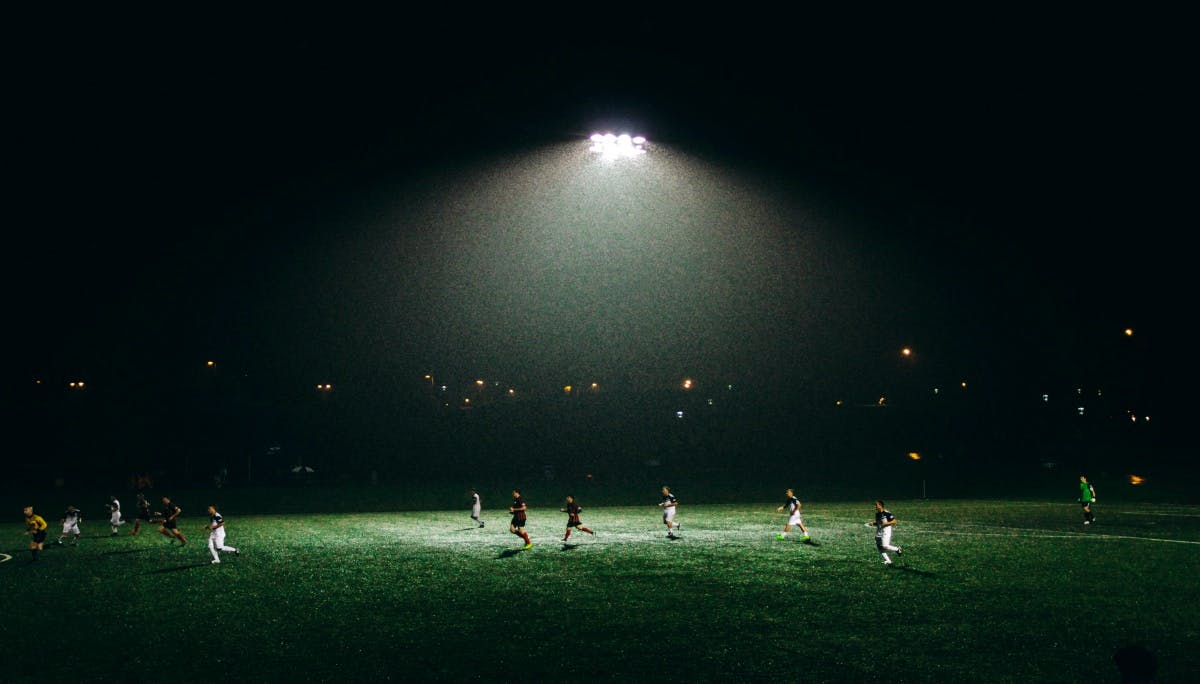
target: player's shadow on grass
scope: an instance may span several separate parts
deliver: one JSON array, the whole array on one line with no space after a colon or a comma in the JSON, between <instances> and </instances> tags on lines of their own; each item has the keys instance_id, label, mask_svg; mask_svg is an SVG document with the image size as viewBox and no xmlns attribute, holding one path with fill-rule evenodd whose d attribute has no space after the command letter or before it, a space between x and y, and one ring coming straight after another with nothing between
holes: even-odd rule
<instances>
[{"instance_id":1,"label":"player's shadow on grass","mask_svg":"<svg viewBox=\"0 0 1200 684\"><path fill-rule=\"evenodd\" d=\"M151 571L149 574L162 574L187 570L201 567L205 567L211 564L210 562L206 562L202 563L197 563L167 568L163 568Z\"/></svg>"},{"instance_id":2,"label":"player's shadow on grass","mask_svg":"<svg viewBox=\"0 0 1200 684\"><path fill-rule=\"evenodd\" d=\"M103 556L104 555L121 555L137 553L142 553L151 550L150 548L137 548L135 549L117 550L104 552Z\"/></svg>"},{"instance_id":3,"label":"player's shadow on grass","mask_svg":"<svg viewBox=\"0 0 1200 684\"><path fill-rule=\"evenodd\" d=\"M570 551L575 549L579 547L579 544L568 543L564 542L562 545L562 551Z\"/></svg>"},{"instance_id":4,"label":"player's shadow on grass","mask_svg":"<svg viewBox=\"0 0 1200 684\"><path fill-rule=\"evenodd\" d=\"M456 531L462 532L469 531L477 529L479 529L478 526L472 526L470 527L457 529Z\"/></svg>"},{"instance_id":5,"label":"player's shadow on grass","mask_svg":"<svg viewBox=\"0 0 1200 684\"><path fill-rule=\"evenodd\" d=\"M894 565L893 569L903 572L913 574L918 576L931 578L936 577L936 574L932 572L923 570L906 565Z\"/></svg>"},{"instance_id":6,"label":"player's shadow on grass","mask_svg":"<svg viewBox=\"0 0 1200 684\"><path fill-rule=\"evenodd\" d=\"M519 555L523 552L523 549L517 549L507 549L503 551L498 555L497 559L504 559L513 557Z\"/></svg>"}]
</instances>

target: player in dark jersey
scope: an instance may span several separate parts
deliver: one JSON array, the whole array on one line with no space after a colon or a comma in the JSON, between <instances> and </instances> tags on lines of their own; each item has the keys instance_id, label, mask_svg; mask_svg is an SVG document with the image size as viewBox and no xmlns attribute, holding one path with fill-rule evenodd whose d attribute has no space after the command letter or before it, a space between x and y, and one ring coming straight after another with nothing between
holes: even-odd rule
<instances>
[{"instance_id":1,"label":"player in dark jersey","mask_svg":"<svg viewBox=\"0 0 1200 684\"><path fill-rule=\"evenodd\" d=\"M149 525L152 519L151 505L145 497L144 493L138 492L136 506L137 511L133 528L129 535L138 536L142 522L146 522Z\"/></svg>"},{"instance_id":2,"label":"player in dark jersey","mask_svg":"<svg viewBox=\"0 0 1200 684\"><path fill-rule=\"evenodd\" d=\"M26 506L23 510L25 517L27 528L25 534L31 535L31 539L29 547L33 561L38 560L38 553L43 550L43 545L46 537L47 523L42 517L34 513L32 506Z\"/></svg>"},{"instance_id":3,"label":"player in dark jersey","mask_svg":"<svg viewBox=\"0 0 1200 684\"><path fill-rule=\"evenodd\" d=\"M533 545L531 538L525 530L527 516L527 506L523 498L519 489L512 490L513 502L509 509L512 516L510 524L510 532L522 538L525 543L523 549L530 549Z\"/></svg>"},{"instance_id":4,"label":"player in dark jersey","mask_svg":"<svg viewBox=\"0 0 1200 684\"><path fill-rule=\"evenodd\" d=\"M181 546L186 544L187 540L178 527L178 519L182 512L182 508L173 503L169 498L164 496L162 499L164 510L156 514L156 516L160 522L159 532L165 536L174 538L179 540Z\"/></svg>"},{"instance_id":5,"label":"player in dark jersey","mask_svg":"<svg viewBox=\"0 0 1200 684\"><path fill-rule=\"evenodd\" d=\"M898 557L902 555L901 547L892 545L891 541L893 529L896 523L894 515L886 508L883 500L875 500L875 516L873 521L867 521L867 525L875 528L875 538L877 549L881 554L885 565L892 565L892 561L888 554L889 551L894 551Z\"/></svg>"},{"instance_id":6,"label":"player in dark jersey","mask_svg":"<svg viewBox=\"0 0 1200 684\"><path fill-rule=\"evenodd\" d=\"M679 537L676 533L680 528L680 523L675 520L676 511L678 504L676 497L672 494L669 487L665 485L661 487L662 500L657 504L663 511L662 519L667 529L667 537L673 539Z\"/></svg>"},{"instance_id":7,"label":"player in dark jersey","mask_svg":"<svg viewBox=\"0 0 1200 684\"><path fill-rule=\"evenodd\" d=\"M581 506L577 503L572 495L568 495L565 499L565 506L559 510L568 514L568 519L563 542L568 541L573 527L592 535L596 533L592 530L583 526L580 520Z\"/></svg>"},{"instance_id":8,"label":"player in dark jersey","mask_svg":"<svg viewBox=\"0 0 1200 684\"><path fill-rule=\"evenodd\" d=\"M788 522L785 525L782 533L777 534L777 538L782 540L787 538L792 527L795 526L799 528L802 534L800 538L802 542L807 542L811 540L808 530L804 523L801 510L803 506L791 487L785 491L787 497L784 504L777 508L777 512L786 512L789 516Z\"/></svg>"}]
</instances>

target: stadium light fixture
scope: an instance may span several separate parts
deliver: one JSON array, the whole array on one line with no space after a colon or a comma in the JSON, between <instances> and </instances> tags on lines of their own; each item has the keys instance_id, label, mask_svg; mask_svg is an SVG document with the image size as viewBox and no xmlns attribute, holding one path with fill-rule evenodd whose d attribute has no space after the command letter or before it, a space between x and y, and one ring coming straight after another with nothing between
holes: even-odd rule
<instances>
[{"instance_id":1,"label":"stadium light fixture","mask_svg":"<svg viewBox=\"0 0 1200 684\"><path fill-rule=\"evenodd\" d=\"M611 133L595 133L590 138L591 143L590 151L599 154L601 158L606 160L635 157L645 153L646 138L642 136L632 136L626 133L615 134Z\"/></svg>"}]
</instances>

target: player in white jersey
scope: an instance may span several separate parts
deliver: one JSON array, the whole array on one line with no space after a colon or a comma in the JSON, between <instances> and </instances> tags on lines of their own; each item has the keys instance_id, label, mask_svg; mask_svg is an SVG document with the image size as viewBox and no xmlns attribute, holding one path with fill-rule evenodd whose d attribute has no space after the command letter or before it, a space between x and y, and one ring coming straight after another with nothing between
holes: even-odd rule
<instances>
[{"instance_id":1,"label":"player in white jersey","mask_svg":"<svg viewBox=\"0 0 1200 684\"><path fill-rule=\"evenodd\" d=\"M671 492L668 486L665 485L661 487L662 501L657 505L663 509L663 521L667 529L667 537L673 539L678 538L676 532L680 530L680 523L675 520L676 511L678 503L677 499Z\"/></svg>"},{"instance_id":2,"label":"player in white jersey","mask_svg":"<svg viewBox=\"0 0 1200 684\"><path fill-rule=\"evenodd\" d=\"M59 538L56 542L57 545L62 545L65 538L72 535L71 545L76 545L81 535L79 524L82 518L81 513L75 506L71 505L66 510L61 518L62 528L62 532Z\"/></svg>"},{"instance_id":3,"label":"player in white jersey","mask_svg":"<svg viewBox=\"0 0 1200 684\"><path fill-rule=\"evenodd\" d=\"M894 515L886 509L884 501L875 500L875 517L873 521L868 521L865 525L875 527L875 538L877 549L881 554L885 565L892 565L892 561L888 554L889 551L895 552L898 557L902 555L902 548L891 543L893 528L896 523Z\"/></svg>"},{"instance_id":4,"label":"player in white jersey","mask_svg":"<svg viewBox=\"0 0 1200 684\"><path fill-rule=\"evenodd\" d=\"M219 552L231 552L236 556L240 555L238 549L225 545L226 532L224 519L214 506L210 505L207 509L210 516L210 523L203 528L209 531L208 546L213 559L211 564L220 564Z\"/></svg>"},{"instance_id":5,"label":"player in white jersey","mask_svg":"<svg viewBox=\"0 0 1200 684\"><path fill-rule=\"evenodd\" d=\"M810 541L811 538L802 518L801 509L802 505L799 499L796 497L792 488L788 488L786 491L787 498L784 504L777 508L777 512L788 512L789 518L781 534L777 534L777 538L782 540L787 538L790 531L793 526L798 527L803 535L799 538L804 542Z\"/></svg>"},{"instance_id":6,"label":"player in white jersey","mask_svg":"<svg viewBox=\"0 0 1200 684\"><path fill-rule=\"evenodd\" d=\"M468 490L471 498L471 518L477 523L479 528L483 528L485 526L480 517L481 511L481 499L479 494L476 489L472 488Z\"/></svg>"},{"instance_id":7,"label":"player in white jersey","mask_svg":"<svg viewBox=\"0 0 1200 684\"><path fill-rule=\"evenodd\" d=\"M120 502L115 496L110 496L107 506L110 511L110 516L111 536L118 536L118 527L122 524Z\"/></svg>"}]
</instances>

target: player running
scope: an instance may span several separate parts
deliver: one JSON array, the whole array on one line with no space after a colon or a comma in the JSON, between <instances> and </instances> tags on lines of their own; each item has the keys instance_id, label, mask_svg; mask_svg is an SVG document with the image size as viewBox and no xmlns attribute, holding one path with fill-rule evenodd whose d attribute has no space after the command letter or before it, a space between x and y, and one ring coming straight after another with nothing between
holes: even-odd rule
<instances>
[{"instance_id":1,"label":"player running","mask_svg":"<svg viewBox=\"0 0 1200 684\"><path fill-rule=\"evenodd\" d=\"M29 547L32 557L32 561L37 561L39 551L42 551L46 535L46 531L48 526L45 520L40 516L34 513L32 506L26 506L23 510L26 521L27 529L24 534L31 535L31 539Z\"/></svg>"},{"instance_id":2,"label":"player running","mask_svg":"<svg viewBox=\"0 0 1200 684\"><path fill-rule=\"evenodd\" d=\"M162 497L164 510L156 514L160 522L159 532L165 536L180 540L180 546L187 544L187 540L178 527L178 519L182 512L182 508L173 503L167 496Z\"/></svg>"},{"instance_id":3,"label":"player running","mask_svg":"<svg viewBox=\"0 0 1200 684\"><path fill-rule=\"evenodd\" d=\"M68 536L72 536L71 545L76 545L81 535L79 525L82 518L81 513L74 505L69 505L61 518L62 528L61 535L55 543L57 545L63 545L63 540Z\"/></svg>"},{"instance_id":4,"label":"player running","mask_svg":"<svg viewBox=\"0 0 1200 684\"><path fill-rule=\"evenodd\" d=\"M796 497L792 488L788 488L785 493L787 498L784 504L777 508L777 512L787 512L789 516L788 520L783 529L782 533L776 535L777 539L783 540L787 538L790 530L794 526L798 527L802 533L800 540L807 543L811 538L805 525L802 518L801 509L802 505L799 499Z\"/></svg>"},{"instance_id":5,"label":"player running","mask_svg":"<svg viewBox=\"0 0 1200 684\"><path fill-rule=\"evenodd\" d=\"M894 551L898 557L902 555L902 548L891 544L892 533L896 520L893 514L885 508L884 500L875 500L875 517L873 521L868 521L866 525L876 528L875 537L876 545L883 558L883 563L889 566L894 564L887 552Z\"/></svg>"},{"instance_id":6,"label":"player running","mask_svg":"<svg viewBox=\"0 0 1200 684\"><path fill-rule=\"evenodd\" d=\"M519 489L512 490L513 502L509 509L512 516L510 524L510 532L522 538L525 542L523 549L528 549L532 548L533 544L529 535L525 530L527 515L527 505L523 498Z\"/></svg>"},{"instance_id":7,"label":"player running","mask_svg":"<svg viewBox=\"0 0 1200 684\"><path fill-rule=\"evenodd\" d=\"M580 520L580 515L582 508L575 500L572 495L568 495L565 499L565 506L559 510L568 514L568 519L565 534L562 541L567 542L572 532L572 528L576 528L582 531L594 536L595 532L588 528L583 526Z\"/></svg>"},{"instance_id":8,"label":"player running","mask_svg":"<svg viewBox=\"0 0 1200 684\"><path fill-rule=\"evenodd\" d=\"M107 506L110 512L110 520L111 532L110 536L117 536L119 527L123 522L121 519L121 508L119 500L114 496L110 496Z\"/></svg>"},{"instance_id":9,"label":"player running","mask_svg":"<svg viewBox=\"0 0 1200 684\"><path fill-rule=\"evenodd\" d=\"M236 556L240 555L238 549L225 545L225 522L223 518L213 505L209 505L207 511L210 516L210 521L204 529L209 530L208 547L212 556L212 564L220 564L219 552L231 552Z\"/></svg>"},{"instance_id":10,"label":"player running","mask_svg":"<svg viewBox=\"0 0 1200 684\"><path fill-rule=\"evenodd\" d=\"M679 538L676 532L681 529L680 523L674 520L678 503L677 499L671 492L668 486L664 485L661 489L662 499L657 505L663 509L663 521L667 529L667 537L671 539Z\"/></svg>"},{"instance_id":11,"label":"player running","mask_svg":"<svg viewBox=\"0 0 1200 684\"><path fill-rule=\"evenodd\" d=\"M148 526L152 520L151 505L145 497L144 493L138 492L136 501L137 512L135 517L134 526L130 533L131 536L135 536L139 533L141 525L144 521Z\"/></svg>"}]
</instances>

